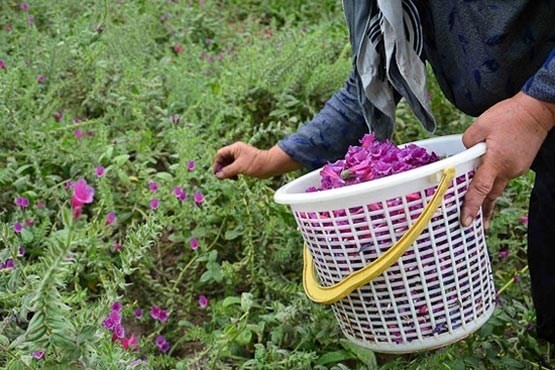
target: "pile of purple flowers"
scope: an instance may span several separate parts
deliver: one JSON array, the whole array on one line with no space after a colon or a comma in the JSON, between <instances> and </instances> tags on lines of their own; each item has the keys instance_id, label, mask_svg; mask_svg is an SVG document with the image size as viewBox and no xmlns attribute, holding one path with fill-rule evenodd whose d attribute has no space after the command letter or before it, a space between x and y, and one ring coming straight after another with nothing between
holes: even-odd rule
<instances>
[{"instance_id":1,"label":"pile of purple flowers","mask_svg":"<svg viewBox=\"0 0 555 370\"><path fill-rule=\"evenodd\" d=\"M350 146L344 159L341 159L333 163L329 163L323 167L320 173L321 177L321 189L310 188L306 191L327 190L368 181L399 173L438 161L441 158L436 154L414 144L410 144L402 148L398 147L388 140L383 142L376 140L373 133L364 135L360 142L361 146Z\"/></svg>"}]
</instances>

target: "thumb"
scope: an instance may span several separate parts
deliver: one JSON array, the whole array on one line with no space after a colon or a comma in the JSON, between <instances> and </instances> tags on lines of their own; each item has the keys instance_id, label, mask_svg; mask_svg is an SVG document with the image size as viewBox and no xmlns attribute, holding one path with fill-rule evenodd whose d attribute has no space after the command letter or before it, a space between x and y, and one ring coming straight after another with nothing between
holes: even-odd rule
<instances>
[{"instance_id":1,"label":"thumb","mask_svg":"<svg viewBox=\"0 0 555 370\"><path fill-rule=\"evenodd\" d=\"M230 179L228 178L236 179L239 172L237 168L238 166L234 163L228 165L224 167L223 167L216 172L215 175L218 179Z\"/></svg>"},{"instance_id":2,"label":"thumb","mask_svg":"<svg viewBox=\"0 0 555 370\"><path fill-rule=\"evenodd\" d=\"M479 119L477 119L471 126L467 128L463 134L462 139L463 144L467 149L481 142L485 141L486 135L485 137L485 132L483 128Z\"/></svg>"}]
</instances>

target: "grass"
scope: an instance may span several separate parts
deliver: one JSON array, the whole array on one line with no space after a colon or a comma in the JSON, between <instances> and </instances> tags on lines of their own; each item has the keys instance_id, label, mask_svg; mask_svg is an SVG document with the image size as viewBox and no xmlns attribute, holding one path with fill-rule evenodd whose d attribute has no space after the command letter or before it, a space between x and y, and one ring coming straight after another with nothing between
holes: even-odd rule
<instances>
[{"instance_id":1,"label":"grass","mask_svg":"<svg viewBox=\"0 0 555 370\"><path fill-rule=\"evenodd\" d=\"M15 267L0 269L0 367L8 369L392 369L546 369L554 367L547 344L535 339L533 324L535 320L526 265L526 225L522 223L533 178L531 173L511 182L498 203L496 216L487 235L500 301L492 318L476 333L465 340L437 351L399 356L376 354L345 341L330 308L309 302L302 289L302 240L290 210L272 201L275 189L303 173L301 171L265 181L241 178L236 181L217 181L210 170L215 150L237 139L266 148L313 116L334 91L341 86L350 69L349 47L340 1L72 1L7 1L0 2L0 165L0 264L12 259ZM462 132L473 120L457 112L444 98L432 79L432 104L440 125L436 135ZM399 143L427 137L405 105L400 104L394 140ZM81 178L94 188L94 201L84 204L81 217L72 217L70 184ZM138 347L125 348L104 325L115 301L122 303L121 322L126 338L137 337ZM149 313L154 305L168 311L168 320L155 320ZM170 344L165 353L156 343L160 335ZM173 194L178 185L188 194L182 201ZM29 206L17 206L16 198L27 198ZM116 213L115 223L105 222L110 211ZM195 192L204 196L203 202L194 201ZM208 298L208 305L198 303L201 296ZM106 172L97 177L99 166Z\"/></svg>"}]
</instances>

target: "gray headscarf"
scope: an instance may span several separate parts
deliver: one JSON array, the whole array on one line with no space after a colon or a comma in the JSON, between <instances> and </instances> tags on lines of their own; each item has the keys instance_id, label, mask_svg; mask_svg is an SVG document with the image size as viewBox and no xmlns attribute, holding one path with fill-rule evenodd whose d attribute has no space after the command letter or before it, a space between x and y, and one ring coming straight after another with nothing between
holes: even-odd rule
<instances>
[{"instance_id":1,"label":"gray headscarf","mask_svg":"<svg viewBox=\"0 0 555 370\"><path fill-rule=\"evenodd\" d=\"M356 42L353 46L354 65L358 78L359 98L367 124L379 139L391 138L395 120L395 107L400 97L405 98L416 116L428 131L435 130L435 120L431 112L427 94L425 65L421 58L423 44L421 26L417 8L411 0L376 0L370 1L344 0L344 9L348 21L359 23L364 21L365 25L350 25L351 37L351 42Z\"/></svg>"}]
</instances>

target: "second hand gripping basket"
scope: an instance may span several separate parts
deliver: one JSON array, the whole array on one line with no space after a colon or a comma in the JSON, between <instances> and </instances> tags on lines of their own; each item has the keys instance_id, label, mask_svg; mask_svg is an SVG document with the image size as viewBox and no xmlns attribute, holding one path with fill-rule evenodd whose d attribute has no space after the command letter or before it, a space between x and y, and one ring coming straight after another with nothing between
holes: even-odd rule
<instances>
[{"instance_id":1,"label":"second hand gripping basket","mask_svg":"<svg viewBox=\"0 0 555 370\"><path fill-rule=\"evenodd\" d=\"M335 189L306 193L307 188L320 186L319 169L307 174L283 186L275 194L276 202L290 206L305 243L303 280L305 291L309 298L318 303L330 304L343 334L352 342L378 352L389 353L407 353L438 348L463 339L481 327L491 315L495 307L495 290L481 213L471 225L465 228L460 225L460 211L464 196L485 149L485 142L466 150L461 135L451 135L419 141L413 143L446 158L412 170L367 182Z\"/></svg>"}]
</instances>

